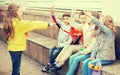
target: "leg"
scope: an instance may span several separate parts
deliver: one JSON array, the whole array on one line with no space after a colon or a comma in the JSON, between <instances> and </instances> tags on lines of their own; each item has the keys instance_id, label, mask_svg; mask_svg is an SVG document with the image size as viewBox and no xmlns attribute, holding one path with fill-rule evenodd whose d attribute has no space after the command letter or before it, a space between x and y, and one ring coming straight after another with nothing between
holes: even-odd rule
<instances>
[{"instance_id":1,"label":"leg","mask_svg":"<svg viewBox=\"0 0 120 75\"><path fill-rule=\"evenodd\" d=\"M88 63L91 61L89 57L88 59L85 60L82 66L82 75L89 75L88 72Z\"/></svg>"},{"instance_id":2,"label":"leg","mask_svg":"<svg viewBox=\"0 0 120 75\"><path fill-rule=\"evenodd\" d=\"M100 60L100 61L103 66L106 65L112 64L114 62L111 60Z\"/></svg>"},{"instance_id":3,"label":"leg","mask_svg":"<svg viewBox=\"0 0 120 75\"><path fill-rule=\"evenodd\" d=\"M54 46L54 48L53 46L51 50L50 48L49 54L50 56L49 57L50 59L48 63L42 68L42 72L47 72L49 68L52 64L54 61L54 55L53 54L55 50L57 50L56 46Z\"/></svg>"},{"instance_id":4,"label":"leg","mask_svg":"<svg viewBox=\"0 0 120 75\"><path fill-rule=\"evenodd\" d=\"M20 71L21 59L22 55L21 57L22 53L21 51L17 52L14 52L10 51L10 54L12 62L12 75L20 75Z\"/></svg>"},{"instance_id":5,"label":"leg","mask_svg":"<svg viewBox=\"0 0 120 75\"><path fill-rule=\"evenodd\" d=\"M59 61L66 51L68 50L69 46L65 46L59 54L55 60L56 62L60 62Z\"/></svg>"},{"instance_id":6,"label":"leg","mask_svg":"<svg viewBox=\"0 0 120 75\"><path fill-rule=\"evenodd\" d=\"M55 58L56 58L63 48L58 48L54 50L50 59L49 63L52 64L55 62Z\"/></svg>"},{"instance_id":7,"label":"leg","mask_svg":"<svg viewBox=\"0 0 120 75\"><path fill-rule=\"evenodd\" d=\"M69 64L69 69L71 65L72 65L73 61L76 57L80 55L80 53L78 52L76 53L71 56L70 55Z\"/></svg>"},{"instance_id":8,"label":"leg","mask_svg":"<svg viewBox=\"0 0 120 75\"><path fill-rule=\"evenodd\" d=\"M63 54L65 55L62 55L61 60L60 58L59 63L61 66L64 65L64 64L68 58L72 55L72 51L70 49L68 50Z\"/></svg>"},{"instance_id":9,"label":"leg","mask_svg":"<svg viewBox=\"0 0 120 75\"><path fill-rule=\"evenodd\" d=\"M67 75L74 75L74 73L77 69L81 61L82 61L88 58L89 56L90 58L90 54L85 55L81 55L79 54L78 56L74 58L72 65L70 67L68 73L67 71Z\"/></svg>"},{"instance_id":10,"label":"leg","mask_svg":"<svg viewBox=\"0 0 120 75\"><path fill-rule=\"evenodd\" d=\"M51 59L53 58L53 54L56 49L57 49L55 45L51 50L50 48L49 54L50 54L49 58L50 58L49 62L51 65Z\"/></svg>"},{"instance_id":11,"label":"leg","mask_svg":"<svg viewBox=\"0 0 120 75\"><path fill-rule=\"evenodd\" d=\"M96 59L94 60L89 62L88 65L91 64L97 65L95 64L100 61L102 65L107 65L112 64L112 61L110 60L106 60ZM92 71L89 67L88 70L89 75L92 75Z\"/></svg>"},{"instance_id":12,"label":"leg","mask_svg":"<svg viewBox=\"0 0 120 75\"><path fill-rule=\"evenodd\" d=\"M81 47L77 45L72 45L70 46L69 47L66 51L62 57L59 61L59 62L62 66L66 61L73 53L78 52L78 49Z\"/></svg>"}]
</instances>

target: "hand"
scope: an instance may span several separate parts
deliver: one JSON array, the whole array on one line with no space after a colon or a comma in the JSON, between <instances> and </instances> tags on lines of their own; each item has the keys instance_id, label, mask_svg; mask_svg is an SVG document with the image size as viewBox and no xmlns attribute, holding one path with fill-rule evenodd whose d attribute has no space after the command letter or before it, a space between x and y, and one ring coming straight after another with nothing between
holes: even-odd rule
<instances>
[{"instance_id":1,"label":"hand","mask_svg":"<svg viewBox=\"0 0 120 75\"><path fill-rule=\"evenodd\" d=\"M89 17L93 16L92 15L92 13L90 11L86 10L82 11Z\"/></svg>"},{"instance_id":2,"label":"hand","mask_svg":"<svg viewBox=\"0 0 120 75\"><path fill-rule=\"evenodd\" d=\"M80 54L86 54L82 51L79 51Z\"/></svg>"},{"instance_id":3,"label":"hand","mask_svg":"<svg viewBox=\"0 0 120 75\"><path fill-rule=\"evenodd\" d=\"M54 10L54 5L50 8L52 15L54 13L55 9Z\"/></svg>"},{"instance_id":4,"label":"hand","mask_svg":"<svg viewBox=\"0 0 120 75\"><path fill-rule=\"evenodd\" d=\"M55 26L56 23L49 23L50 28L51 27Z\"/></svg>"},{"instance_id":5,"label":"hand","mask_svg":"<svg viewBox=\"0 0 120 75\"><path fill-rule=\"evenodd\" d=\"M95 57L93 56L90 57L91 60L95 60Z\"/></svg>"},{"instance_id":6,"label":"hand","mask_svg":"<svg viewBox=\"0 0 120 75\"><path fill-rule=\"evenodd\" d=\"M72 13L74 14L76 12L76 8L73 8L71 12Z\"/></svg>"},{"instance_id":7,"label":"hand","mask_svg":"<svg viewBox=\"0 0 120 75\"><path fill-rule=\"evenodd\" d=\"M83 33L77 33L79 34L75 33L73 34L77 36L83 35L81 34Z\"/></svg>"},{"instance_id":8,"label":"hand","mask_svg":"<svg viewBox=\"0 0 120 75\"><path fill-rule=\"evenodd\" d=\"M55 46L58 48L60 48L60 46L58 45Z\"/></svg>"}]
</instances>

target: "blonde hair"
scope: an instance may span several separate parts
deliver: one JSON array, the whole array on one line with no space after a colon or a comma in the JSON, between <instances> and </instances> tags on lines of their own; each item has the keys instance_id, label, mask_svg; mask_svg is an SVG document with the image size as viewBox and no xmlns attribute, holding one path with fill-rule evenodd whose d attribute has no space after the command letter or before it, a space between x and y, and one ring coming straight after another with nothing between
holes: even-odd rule
<instances>
[{"instance_id":1,"label":"blonde hair","mask_svg":"<svg viewBox=\"0 0 120 75\"><path fill-rule=\"evenodd\" d=\"M114 25L113 18L109 15L105 15L107 16L102 16L102 20L104 25L111 29L115 34L116 30L116 29Z\"/></svg>"},{"instance_id":2,"label":"blonde hair","mask_svg":"<svg viewBox=\"0 0 120 75\"><path fill-rule=\"evenodd\" d=\"M17 12L19 8L19 6L17 4L13 3L11 3L8 7L7 11L8 12L4 13L3 18L3 30L4 38L7 42L9 39L9 38L13 38L14 36L14 29L12 21L12 18L19 18L18 14L17 13Z\"/></svg>"}]
</instances>

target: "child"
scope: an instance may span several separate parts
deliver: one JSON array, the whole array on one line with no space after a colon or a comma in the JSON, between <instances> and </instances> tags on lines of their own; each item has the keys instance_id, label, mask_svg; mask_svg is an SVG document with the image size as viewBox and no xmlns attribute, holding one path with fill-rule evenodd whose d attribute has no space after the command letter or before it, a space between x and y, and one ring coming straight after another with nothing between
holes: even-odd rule
<instances>
[{"instance_id":1,"label":"child","mask_svg":"<svg viewBox=\"0 0 120 75\"><path fill-rule=\"evenodd\" d=\"M42 71L44 72L48 72L49 67L54 63L55 59L59 53L60 53L64 46L69 45L72 43L72 38L69 33L70 33L70 30L71 26L69 24L70 18L70 14L65 13L67 14L63 14L62 19L62 21L55 16L54 11L54 7L51 7L51 12L53 21L58 25L60 25L57 27L60 27L58 38L58 43L51 49L49 53L50 53L50 59L48 63L48 64L45 65L45 67L43 67Z\"/></svg>"},{"instance_id":2,"label":"child","mask_svg":"<svg viewBox=\"0 0 120 75\"><path fill-rule=\"evenodd\" d=\"M90 57L90 54L93 49L94 46L96 41L96 30L98 29L97 25L92 33L92 37L90 38L91 40L91 42L86 45L88 45L87 48L85 44L84 43L83 47L80 48L80 51L72 55L69 60L69 69L66 75L74 75L74 73L77 69L79 65L79 63L83 60L88 59L86 58ZM99 18L99 13L95 11L92 12L92 13L95 17ZM86 32L86 34L90 36L91 34L90 30L89 32ZM89 24L90 26L94 25L92 22L89 22ZM88 29L89 30L90 27ZM90 21L90 20L89 19L89 21ZM86 41L87 41L87 40L86 39Z\"/></svg>"},{"instance_id":3,"label":"child","mask_svg":"<svg viewBox=\"0 0 120 75\"><path fill-rule=\"evenodd\" d=\"M53 71L58 69L63 65L64 65L65 62L73 53L78 52L82 45L78 44L80 45L71 45L64 47L64 48L60 53L55 60L54 64L50 69L50 71ZM89 35L84 35L88 33L88 32L92 33L93 32L94 28L94 25L93 27L88 25L87 20L87 19L86 15L82 12L80 14L80 18L79 16L81 24L79 25L78 23L74 23L74 25L72 24L74 28L79 29L81 30L81 28L83 32L83 43L85 43L86 44L90 42L90 39L89 40L87 38L91 38L91 35L93 34ZM84 41L85 40L87 39L88 41ZM72 23L74 22L72 21L71 21ZM84 31L87 30L87 32Z\"/></svg>"},{"instance_id":4,"label":"child","mask_svg":"<svg viewBox=\"0 0 120 75\"><path fill-rule=\"evenodd\" d=\"M74 75L74 74L78 67L81 61L88 58L89 56L90 58L90 54L95 45L96 41L96 32L97 26L93 32L92 39L91 37L92 41L91 39L91 45L90 43L88 47L84 47L84 44L83 47L81 47L79 52L76 53L71 56L70 55L69 64L69 69L66 75Z\"/></svg>"},{"instance_id":5,"label":"child","mask_svg":"<svg viewBox=\"0 0 120 75\"><path fill-rule=\"evenodd\" d=\"M113 63L113 60L115 60L115 51L114 46L115 34L116 30L115 29L113 20L111 16L107 15L103 17L101 23L99 20L92 16L91 12L87 11L84 11L84 12L91 20L97 27L98 25L98 29L96 33L96 37L97 39L95 47L92 52L91 57L85 60L83 65L82 68L82 75L92 75L92 69L89 68L89 65L92 64L96 65L97 62L101 62L102 65L107 65Z\"/></svg>"},{"instance_id":6,"label":"child","mask_svg":"<svg viewBox=\"0 0 120 75\"><path fill-rule=\"evenodd\" d=\"M8 46L8 50L10 54L12 62L12 75L20 75L20 68L21 62L22 52L26 50L26 33L33 30L38 29L47 29L47 27L53 25L48 23L49 22L37 21L31 21L23 20L21 19L22 15L22 11L21 13L19 6L17 4L13 3L11 3L8 7L6 15L4 15L3 24L3 29L4 37L6 41Z\"/></svg>"}]
</instances>

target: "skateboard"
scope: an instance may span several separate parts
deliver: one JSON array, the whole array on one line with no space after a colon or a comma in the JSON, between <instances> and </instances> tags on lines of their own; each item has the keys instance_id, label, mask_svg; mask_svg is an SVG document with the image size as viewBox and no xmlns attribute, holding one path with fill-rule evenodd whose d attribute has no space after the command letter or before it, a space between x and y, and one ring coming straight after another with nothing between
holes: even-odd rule
<instances>
[{"instance_id":1,"label":"skateboard","mask_svg":"<svg viewBox=\"0 0 120 75\"><path fill-rule=\"evenodd\" d=\"M102 65L101 67L101 62L97 62L93 69L92 75L101 75L101 71Z\"/></svg>"}]
</instances>

